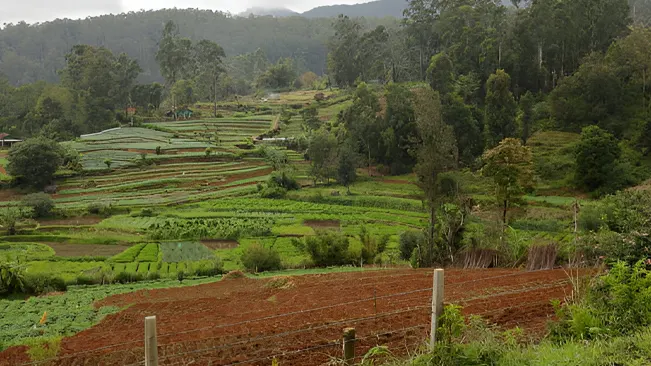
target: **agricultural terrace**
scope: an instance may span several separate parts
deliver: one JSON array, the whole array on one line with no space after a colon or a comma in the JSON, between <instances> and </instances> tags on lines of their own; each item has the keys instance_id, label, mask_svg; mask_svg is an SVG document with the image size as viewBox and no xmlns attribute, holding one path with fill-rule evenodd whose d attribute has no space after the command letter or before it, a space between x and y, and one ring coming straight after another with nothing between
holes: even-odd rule
<instances>
[{"instance_id":1,"label":"agricultural terrace","mask_svg":"<svg viewBox=\"0 0 651 366\"><path fill-rule=\"evenodd\" d=\"M115 294L216 281L218 272L246 269L241 257L249 248L262 246L278 252L282 268L302 271L313 265L310 257L294 243L323 231L336 232L348 237L353 264L374 268L409 266L398 250L401 233L425 228L429 219L414 175L385 176L374 170L358 169L359 178L349 189L335 184L313 186L303 154L269 142L252 140L274 128L276 136L295 137L303 135L299 111L317 92L281 94L280 99L265 101L263 116L252 106L261 101L251 100L220 106L223 118L149 123L140 127L125 127L83 137L66 144L82 153L83 174L59 173L56 194L52 195L59 217L19 222L17 235L0 237L0 261L20 263L28 277L49 276L59 281L41 284L41 290L68 289L64 295L17 300L1 300L0 347L0 365L15 358L21 362L69 355L98 346L83 338L101 329L112 335L99 342L108 347L119 339L136 342L135 334L140 333L148 291L95 303ZM182 302L177 292L170 292L171 308L188 310L187 316L177 312L179 324L172 323L173 313L151 308L161 318L162 334L199 327L196 322L189 328L182 324L198 314L200 319L217 314L216 324L224 324L226 319L245 319L316 306L324 299L337 297L322 291L336 287L312 287L308 280L298 279L295 288L285 293L264 287L266 283L246 280L209 285L200 289L183 289ZM572 199L562 191L562 172L572 168L552 169L553 160L567 159L578 135L552 132L534 135L530 141L536 160L542 168L536 175L557 174L558 179L546 179L536 187L538 195L524 196L522 204L511 209L512 220L506 234L524 256L531 243L568 242L572 241ZM497 219L492 182L476 173L460 170L455 177L475 203L468 221L468 231ZM261 144L287 153L288 169L303 187L277 199L260 198L258 184L268 180L274 168L256 152ZM400 318L384 327L369 326L363 335L367 336L414 323L413 346L426 334L421 326L425 312L415 317ZM93 364L105 357L122 357L125 363L133 361L143 345L135 343L126 347L117 347L103 355L91 354L79 361ZM362 232L374 238L387 237L386 248L373 263L363 263ZM229 343L239 336L211 332L203 343L191 346L203 333L198 332L181 341L180 351L214 346L223 336ZM326 122L351 103L348 95L335 96L323 102L318 117ZM242 295L219 304L205 303L202 309L189 307L206 288L217 296L242 288ZM530 294L538 299L527 308L533 312L565 288L557 272L551 290ZM258 299L272 308L239 314L217 311L232 302L232 309L250 308L254 302L241 303L241 299ZM405 272L387 272L390 287L378 287L379 294L404 288ZM25 192L7 188L0 192L2 206L18 206ZM294 293L324 294L291 306L285 301ZM291 99L297 108L285 122L279 122L280 112ZM532 324L535 331L550 312L546 306ZM326 281L354 283L356 278L343 274ZM336 319L309 315L316 325ZM489 310L478 301L475 313L488 315ZM497 320L508 325L520 324L505 315ZM290 330L309 318L298 318L288 324ZM501 299L501 304L517 305L528 300L523 294L520 303ZM100 327L63 340L102 321ZM256 353L266 357L273 351L264 346ZM481 272L466 275L459 271L458 278L485 276ZM426 295L413 301L413 305L427 304ZM165 352L178 346L164 339ZM384 303L378 306L385 311L398 304ZM270 334L268 323L256 335ZM474 231L474 239L482 241L483 231ZM55 364L77 364L74 357ZM413 273L423 284L430 280ZM132 303L128 314L119 310ZM313 359L316 364L324 360L315 354ZM233 349L222 359L231 360ZM452 291L450 300L462 296ZM536 289L544 280L534 279ZM367 314L349 313L348 318ZM168 292L151 292L165 297Z\"/></svg>"}]
</instances>

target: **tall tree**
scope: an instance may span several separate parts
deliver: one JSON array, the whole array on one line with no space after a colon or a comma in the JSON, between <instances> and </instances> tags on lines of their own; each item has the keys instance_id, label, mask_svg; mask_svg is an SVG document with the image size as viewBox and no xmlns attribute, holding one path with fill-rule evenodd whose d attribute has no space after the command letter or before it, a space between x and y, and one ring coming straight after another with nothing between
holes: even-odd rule
<instances>
[{"instance_id":1,"label":"tall tree","mask_svg":"<svg viewBox=\"0 0 651 366\"><path fill-rule=\"evenodd\" d=\"M533 108L535 103L535 99L533 94L528 90L520 99L519 103L520 109L521 138L522 144L526 145L532 131L533 117Z\"/></svg>"},{"instance_id":2,"label":"tall tree","mask_svg":"<svg viewBox=\"0 0 651 366\"><path fill-rule=\"evenodd\" d=\"M413 148L418 135L416 127L413 100L413 94L407 87L398 84L390 83L385 90L386 107L384 113L383 131L381 132L384 148L384 156L379 156L380 160L389 166L391 174L401 174L412 170L413 164L413 158L410 153Z\"/></svg>"},{"instance_id":3,"label":"tall tree","mask_svg":"<svg viewBox=\"0 0 651 366\"><path fill-rule=\"evenodd\" d=\"M217 102L219 90L219 80L225 69L222 60L225 56L223 48L213 41L205 40L200 40L194 47L195 59L197 64L198 76L198 80L207 87L211 98L213 102L213 115L217 117Z\"/></svg>"},{"instance_id":4,"label":"tall tree","mask_svg":"<svg viewBox=\"0 0 651 366\"><path fill-rule=\"evenodd\" d=\"M333 26L335 33L328 44L329 53L328 54L328 65L329 75L333 76L335 82L339 85L345 87L353 85L355 81L360 74L359 65L356 61L361 35L362 25L357 21L341 14L334 22Z\"/></svg>"},{"instance_id":5,"label":"tall tree","mask_svg":"<svg viewBox=\"0 0 651 366\"><path fill-rule=\"evenodd\" d=\"M113 75L115 82L115 93L114 91L115 102L125 110L125 117L126 115L126 109L130 106L132 101L131 96L131 92L138 76L142 72L142 68L139 66L137 61L129 58L127 54L121 53L114 62Z\"/></svg>"},{"instance_id":6,"label":"tall tree","mask_svg":"<svg viewBox=\"0 0 651 366\"><path fill-rule=\"evenodd\" d=\"M488 146L494 146L500 141L506 138L515 136L516 130L515 120L517 109L517 105L513 95L510 89L511 85L511 77L503 70L498 70L490 76L486 84L486 88L485 109L486 117L485 121L486 125L485 131Z\"/></svg>"},{"instance_id":7,"label":"tall tree","mask_svg":"<svg viewBox=\"0 0 651 366\"><path fill-rule=\"evenodd\" d=\"M527 147L522 145L519 139L511 138L506 138L500 142L498 146L485 152L482 159L484 164L482 171L482 175L492 178L496 186L496 190L495 194L498 202L502 207L502 216L503 232L508 224L507 213L510 206L514 199L523 195L527 188L531 188L533 183L532 156L531 150Z\"/></svg>"},{"instance_id":8,"label":"tall tree","mask_svg":"<svg viewBox=\"0 0 651 366\"><path fill-rule=\"evenodd\" d=\"M589 191L603 190L598 193L609 193L619 188L615 183L620 181L624 172L621 171L618 166L618 161L621 155L621 149L616 138L611 134L597 126L590 126L583 128L580 140L576 147L575 153L576 163L576 169L575 176L580 187Z\"/></svg>"},{"instance_id":9,"label":"tall tree","mask_svg":"<svg viewBox=\"0 0 651 366\"><path fill-rule=\"evenodd\" d=\"M334 135L330 134L327 130L319 130L311 136L307 153L311 163L309 174L314 179L314 186L320 180L327 182L336 175L337 163L337 140Z\"/></svg>"},{"instance_id":10,"label":"tall tree","mask_svg":"<svg viewBox=\"0 0 651 366\"><path fill-rule=\"evenodd\" d=\"M441 102L438 93L430 89L420 89L415 92L415 107L416 122L420 143L414 151L417 163L414 170L418 178L419 184L424 193L424 202L429 209L430 217L430 222L427 235L430 251L430 260L432 262L436 237L436 212L442 196L440 184L439 175L456 167L457 158L458 154L452 128L443 122Z\"/></svg>"},{"instance_id":11,"label":"tall tree","mask_svg":"<svg viewBox=\"0 0 651 366\"><path fill-rule=\"evenodd\" d=\"M452 91L454 87L454 68L451 60L446 53L439 53L431 58L429 66L427 70L427 74L431 87L442 95L446 95Z\"/></svg>"},{"instance_id":12,"label":"tall tree","mask_svg":"<svg viewBox=\"0 0 651 366\"><path fill-rule=\"evenodd\" d=\"M193 68L192 55L192 43L190 39L180 37L178 26L172 21L168 21L165 25L156 55L156 60L160 67L161 73L165 79L167 88L171 88L181 79L189 75ZM172 100L173 109L176 109L176 100Z\"/></svg>"},{"instance_id":13,"label":"tall tree","mask_svg":"<svg viewBox=\"0 0 651 366\"><path fill-rule=\"evenodd\" d=\"M338 154L337 177L337 182L347 188L347 193L350 194L350 185L358 179L356 171L358 164L358 159L352 142L347 141L339 146Z\"/></svg>"},{"instance_id":14,"label":"tall tree","mask_svg":"<svg viewBox=\"0 0 651 366\"><path fill-rule=\"evenodd\" d=\"M427 61L439 46L439 36L435 30L435 24L439 17L441 10L441 0L408 0L408 5L403 14L403 25L406 30L411 44L417 47L418 51L419 76L421 80L425 80L426 75Z\"/></svg>"},{"instance_id":15,"label":"tall tree","mask_svg":"<svg viewBox=\"0 0 651 366\"><path fill-rule=\"evenodd\" d=\"M366 83L362 82L357 87L353 97L352 105L343 112L339 117L343 121L353 140L358 144L359 152L367 157L367 167L370 172L373 157L377 155L377 148L381 140L380 134L378 114L380 110L380 105L377 95L370 89Z\"/></svg>"}]
</instances>

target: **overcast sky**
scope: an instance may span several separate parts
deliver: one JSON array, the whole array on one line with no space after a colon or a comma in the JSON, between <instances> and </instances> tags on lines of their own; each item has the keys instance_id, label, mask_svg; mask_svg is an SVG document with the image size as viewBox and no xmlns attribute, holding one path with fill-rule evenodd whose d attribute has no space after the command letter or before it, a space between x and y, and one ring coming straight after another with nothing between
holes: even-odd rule
<instances>
[{"instance_id":1,"label":"overcast sky","mask_svg":"<svg viewBox=\"0 0 651 366\"><path fill-rule=\"evenodd\" d=\"M0 0L0 24L24 20L29 23L46 21L58 18L80 18L110 13L167 8L196 8L226 11L236 14L254 6L265 7L285 7L300 12L305 11L317 6L336 4L349 4L365 2L370 0L286 0L282 1L272 0L241 0L237 1L229 0Z\"/></svg>"}]
</instances>

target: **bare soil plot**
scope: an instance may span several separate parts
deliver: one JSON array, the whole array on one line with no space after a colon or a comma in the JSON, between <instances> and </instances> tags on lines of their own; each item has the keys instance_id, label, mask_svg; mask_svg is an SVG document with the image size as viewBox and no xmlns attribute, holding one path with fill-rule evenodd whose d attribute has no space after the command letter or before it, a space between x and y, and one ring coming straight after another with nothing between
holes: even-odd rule
<instances>
[{"instance_id":1,"label":"bare soil plot","mask_svg":"<svg viewBox=\"0 0 651 366\"><path fill-rule=\"evenodd\" d=\"M49 219L39 220L39 224L42 226L68 226L89 225L93 225L101 222L105 218L97 216L81 216L83 217L78 217L62 219Z\"/></svg>"},{"instance_id":2,"label":"bare soil plot","mask_svg":"<svg viewBox=\"0 0 651 366\"><path fill-rule=\"evenodd\" d=\"M303 224L312 228L315 230L333 229L338 230L340 229L340 221L338 220L304 220Z\"/></svg>"},{"instance_id":3,"label":"bare soil plot","mask_svg":"<svg viewBox=\"0 0 651 366\"><path fill-rule=\"evenodd\" d=\"M116 245L85 244L70 244L49 242L43 244L47 245L54 249L57 256L66 257L91 256L112 256L120 253L129 248L128 246Z\"/></svg>"},{"instance_id":4,"label":"bare soil plot","mask_svg":"<svg viewBox=\"0 0 651 366\"><path fill-rule=\"evenodd\" d=\"M58 358L42 365L119 365L141 364L144 358L143 339L144 317L157 315L159 358L160 365L269 365L274 357L283 365L311 366L324 364L334 357L341 357L341 334L344 327L355 327L357 331L357 357L377 344L386 345L397 355L405 355L423 343L429 330L432 270L393 270L300 276L290 277L291 286L276 286L274 278L261 280L238 278L192 287L143 291L109 297L98 304L126 308L120 313L108 316L98 325L62 341ZM529 272L507 269L467 270L449 269L445 275L445 302L464 305L464 313L481 315L503 327L519 326L533 334L539 334L554 312L549 300L563 298L570 289L570 283L563 270ZM21 359L23 349L11 348L0 354L0 361Z\"/></svg>"},{"instance_id":5,"label":"bare soil plot","mask_svg":"<svg viewBox=\"0 0 651 366\"><path fill-rule=\"evenodd\" d=\"M214 250L217 249L231 249L236 248L240 245L237 241L233 240L227 240L212 239L208 240L201 240L201 243L207 247Z\"/></svg>"}]
</instances>

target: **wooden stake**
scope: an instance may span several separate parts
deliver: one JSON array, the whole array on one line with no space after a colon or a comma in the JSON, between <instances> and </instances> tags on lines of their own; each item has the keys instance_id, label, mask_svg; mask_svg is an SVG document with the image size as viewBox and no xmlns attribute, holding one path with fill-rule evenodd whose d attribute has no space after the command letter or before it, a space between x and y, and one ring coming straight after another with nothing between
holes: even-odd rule
<instances>
[{"instance_id":1,"label":"wooden stake","mask_svg":"<svg viewBox=\"0 0 651 366\"><path fill-rule=\"evenodd\" d=\"M355 328L345 328L343 331L343 347L344 361L345 365L353 365L355 356L355 343L356 335Z\"/></svg>"},{"instance_id":2,"label":"wooden stake","mask_svg":"<svg viewBox=\"0 0 651 366\"><path fill-rule=\"evenodd\" d=\"M158 366L157 340L156 329L156 316L150 316L145 318L145 366Z\"/></svg>"},{"instance_id":3,"label":"wooden stake","mask_svg":"<svg viewBox=\"0 0 651 366\"><path fill-rule=\"evenodd\" d=\"M438 319L441 315L443 311L444 283L444 269L436 269L433 274L433 279L432 306L431 323L430 346L433 350L436 342L436 331L438 327Z\"/></svg>"}]
</instances>

